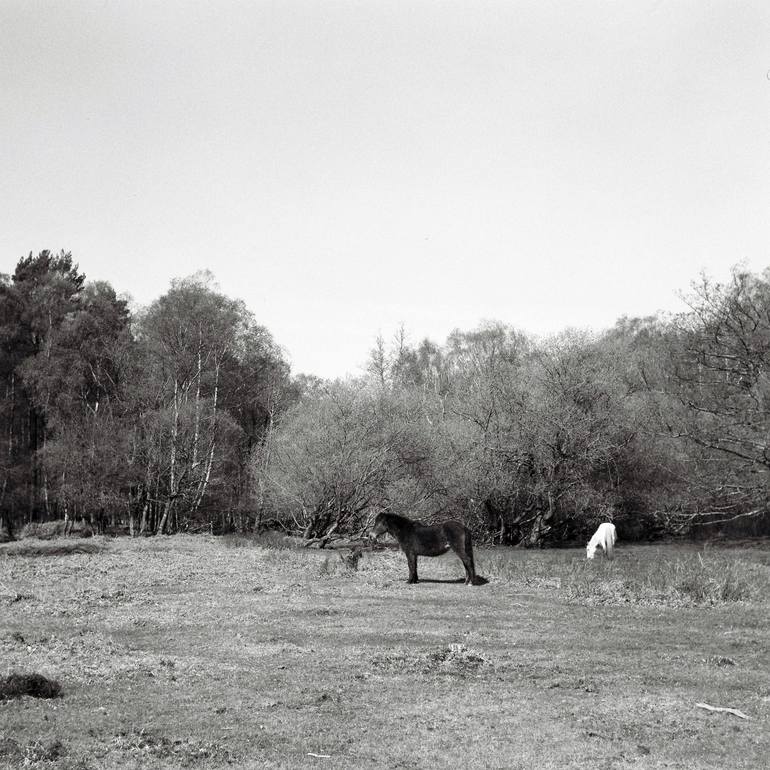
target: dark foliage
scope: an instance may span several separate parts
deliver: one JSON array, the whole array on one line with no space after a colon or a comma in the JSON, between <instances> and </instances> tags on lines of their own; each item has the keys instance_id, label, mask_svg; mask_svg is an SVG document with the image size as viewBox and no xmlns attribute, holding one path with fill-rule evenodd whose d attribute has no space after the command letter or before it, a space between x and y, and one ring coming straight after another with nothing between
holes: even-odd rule
<instances>
[{"instance_id":1,"label":"dark foliage","mask_svg":"<svg viewBox=\"0 0 770 770\"><path fill-rule=\"evenodd\" d=\"M0 543L36 530L45 537L129 532L133 536L178 532L245 533L275 528L324 546L341 536L356 537L380 511L436 522L459 520L481 541L532 547L585 541L601 520L614 520L623 539L648 539L675 534L767 535L770 531L770 374L770 275L736 270L725 285L703 279L690 296L691 311L674 318L623 319L601 335L571 330L541 341L498 323L452 333L442 346L426 339L413 346L402 328L390 345L378 337L364 377L333 384L308 375L292 379L282 350L242 303L222 294L207 271L174 282L166 293L137 314L106 282L88 283L70 254L45 251L21 259L12 275L0 277L0 455Z\"/></svg>"},{"instance_id":2,"label":"dark foliage","mask_svg":"<svg viewBox=\"0 0 770 770\"><path fill-rule=\"evenodd\" d=\"M0 700L8 700L24 696L39 698L55 698L60 697L62 688L58 681L49 679L41 674L24 674L12 673L4 679L0 679Z\"/></svg>"}]
</instances>

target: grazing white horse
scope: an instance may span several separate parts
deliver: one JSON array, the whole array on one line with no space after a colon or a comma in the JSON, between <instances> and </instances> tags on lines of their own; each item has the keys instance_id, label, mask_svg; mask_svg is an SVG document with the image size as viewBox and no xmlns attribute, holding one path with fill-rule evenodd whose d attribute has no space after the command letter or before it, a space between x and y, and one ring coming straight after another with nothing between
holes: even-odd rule
<instances>
[{"instance_id":1,"label":"grazing white horse","mask_svg":"<svg viewBox=\"0 0 770 770\"><path fill-rule=\"evenodd\" d=\"M601 547L608 558L613 558L614 551L614 547L617 537L616 528L614 524L606 522L599 525L597 530L589 541L586 547L587 559L592 559L594 558L597 547Z\"/></svg>"}]
</instances>

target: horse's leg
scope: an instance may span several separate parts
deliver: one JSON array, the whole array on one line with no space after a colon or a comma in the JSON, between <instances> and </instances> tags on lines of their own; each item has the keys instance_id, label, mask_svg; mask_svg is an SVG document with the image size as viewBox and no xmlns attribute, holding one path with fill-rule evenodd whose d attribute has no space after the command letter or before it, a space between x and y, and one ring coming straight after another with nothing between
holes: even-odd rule
<instances>
[{"instance_id":1,"label":"horse's leg","mask_svg":"<svg viewBox=\"0 0 770 770\"><path fill-rule=\"evenodd\" d=\"M409 576L407 583L413 584L418 582L417 571L417 556L413 550L409 549L404 551L407 558L409 571Z\"/></svg>"},{"instance_id":2,"label":"horse's leg","mask_svg":"<svg viewBox=\"0 0 770 770\"><path fill-rule=\"evenodd\" d=\"M466 577L465 584L474 584L476 577L473 554L471 534L467 530L461 534L459 543L451 543L453 549L463 563L466 573Z\"/></svg>"}]
</instances>

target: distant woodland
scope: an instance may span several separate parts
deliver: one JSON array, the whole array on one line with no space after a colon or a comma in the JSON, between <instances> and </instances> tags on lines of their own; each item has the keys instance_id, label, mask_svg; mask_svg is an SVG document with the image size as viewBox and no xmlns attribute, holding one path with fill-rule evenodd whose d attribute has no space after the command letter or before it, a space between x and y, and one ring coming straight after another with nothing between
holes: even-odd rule
<instances>
[{"instance_id":1,"label":"distant woodland","mask_svg":"<svg viewBox=\"0 0 770 770\"><path fill-rule=\"evenodd\" d=\"M688 312L672 317L623 318L602 334L569 330L548 339L533 338L501 323L452 333L445 342L411 342L404 330L373 342L367 372L359 378L332 382L292 373L279 345L242 302L222 295L208 272L176 281L152 304L135 312L107 282L88 282L69 253L43 252L20 259L12 275L0 275L0 537L7 538L38 521L87 522L91 530L146 535L180 532L278 529L320 542L360 532L376 513L386 510L421 519L461 518L486 542L537 546L576 542L603 520L614 519L622 539L645 539L675 535L768 535L768 474L770 470L770 271L757 275L736 268L725 284L701 277L686 296Z\"/></svg>"}]
</instances>

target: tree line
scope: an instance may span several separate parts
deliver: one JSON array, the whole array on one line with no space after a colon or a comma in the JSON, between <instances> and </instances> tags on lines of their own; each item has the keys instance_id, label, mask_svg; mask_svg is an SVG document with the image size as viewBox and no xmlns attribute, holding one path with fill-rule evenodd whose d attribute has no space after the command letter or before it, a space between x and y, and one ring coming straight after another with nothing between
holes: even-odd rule
<instances>
[{"instance_id":1,"label":"tree line","mask_svg":"<svg viewBox=\"0 0 770 770\"><path fill-rule=\"evenodd\" d=\"M702 277L687 298L689 310L673 317L624 318L602 334L571 330L542 340L498 323L452 333L442 345L425 339L413 345L402 328L389 341L377 338L363 376L334 381L291 373L284 352L243 303L221 294L209 272L174 281L167 292L147 307L133 310L106 282L87 282L70 253L43 252L20 259L12 276L0 276L0 378L4 395L0 412L0 528L7 535L30 521L87 519L95 529L114 528L135 534L280 528L323 544L336 536L358 533L381 510L432 520L458 516L489 542L535 546L574 541L610 517L627 540L701 531L767 535L767 475L770 470L770 274L735 269L725 284Z\"/></svg>"}]
</instances>

